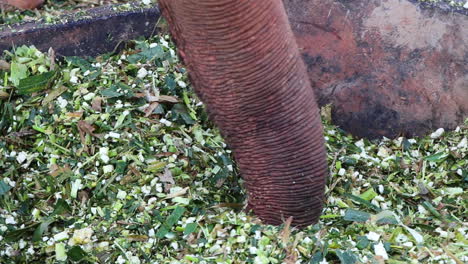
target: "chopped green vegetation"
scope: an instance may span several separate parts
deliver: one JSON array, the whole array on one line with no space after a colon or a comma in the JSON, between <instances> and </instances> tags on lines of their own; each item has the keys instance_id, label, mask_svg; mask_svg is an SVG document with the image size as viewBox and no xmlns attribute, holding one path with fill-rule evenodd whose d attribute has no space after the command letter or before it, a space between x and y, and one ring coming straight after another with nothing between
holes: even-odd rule
<instances>
[{"instance_id":1,"label":"chopped green vegetation","mask_svg":"<svg viewBox=\"0 0 468 264\"><path fill-rule=\"evenodd\" d=\"M72 1L62 0L46 0L44 5L38 9L34 10L19 10L5 5L0 11L0 25L7 25L21 22L32 21L42 19L47 23L51 23L56 21L57 17L64 14L79 13L87 9L105 5L118 4L122 4L134 2L141 2L144 4L148 5L156 2L156 0L143 0L139 1L125 0L76 0ZM123 9L126 8L126 5L122 5L117 8Z\"/></svg>"},{"instance_id":2,"label":"chopped green vegetation","mask_svg":"<svg viewBox=\"0 0 468 264\"><path fill-rule=\"evenodd\" d=\"M57 263L71 261L88 263L360 263L468 263L467 242L468 121L452 132L439 130L424 138L371 141L355 139L329 123L327 108L322 109L330 170L326 194L326 205L319 223L304 230L289 230L288 225L277 227L264 225L254 216L242 211L245 195L229 150L217 130L208 120L202 104L193 94L184 68L179 62L168 36L159 36L154 39L134 42L134 46L118 54L85 59L72 57L57 61L52 50L46 55L31 47L19 47L13 52L6 52L0 63L0 257L3 263Z\"/></svg>"}]
</instances>

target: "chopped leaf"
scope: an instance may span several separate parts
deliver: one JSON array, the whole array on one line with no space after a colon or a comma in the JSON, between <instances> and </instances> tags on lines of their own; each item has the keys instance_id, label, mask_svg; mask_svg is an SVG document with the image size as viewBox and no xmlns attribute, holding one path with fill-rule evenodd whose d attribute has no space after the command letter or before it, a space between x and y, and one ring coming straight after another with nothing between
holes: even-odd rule
<instances>
[{"instance_id":1,"label":"chopped leaf","mask_svg":"<svg viewBox=\"0 0 468 264\"><path fill-rule=\"evenodd\" d=\"M28 77L20 80L19 82L18 89L18 93L22 95L33 94L31 93L39 92L43 90L48 88L48 87L54 79L56 75L56 71L50 71L52 72L48 72L41 74L37 75Z\"/></svg>"},{"instance_id":2,"label":"chopped leaf","mask_svg":"<svg viewBox=\"0 0 468 264\"><path fill-rule=\"evenodd\" d=\"M344 251L340 250L337 250L336 253L342 264L353 264L357 262L358 260L357 256L355 254L348 250Z\"/></svg>"},{"instance_id":3,"label":"chopped leaf","mask_svg":"<svg viewBox=\"0 0 468 264\"><path fill-rule=\"evenodd\" d=\"M7 184L2 180L0 178L0 196L3 195L5 195L10 189L11 191L11 186Z\"/></svg>"},{"instance_id":4,"label":"chopped leaf","mask_svg":"<svg viewBox=\"0 0 468 264\"><path fill-rule=\"evenodd\" d=\"M356 210L350 209L346 209L345 213L344 220L348 221L361 222L365 222L369 220L371 216L369 213L364 212Z\"/></svg>"}]
</instances>

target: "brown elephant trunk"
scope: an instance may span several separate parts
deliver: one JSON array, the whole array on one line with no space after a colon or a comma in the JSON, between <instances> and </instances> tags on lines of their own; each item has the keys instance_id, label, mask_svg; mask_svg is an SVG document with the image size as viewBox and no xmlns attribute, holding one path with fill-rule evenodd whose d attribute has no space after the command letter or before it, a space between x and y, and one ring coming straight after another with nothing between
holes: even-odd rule
<instances>
[{"instance_id":1,"label":"brown elephant trunk","mask_svg":"<svg viewBox=\"0 0 468 264\"><path fill-rule=\"evenodd\" d=\"M317 221L322 209L324 187L327 173L326 157L320 119L312 88L302 61L281 0L161 0L160 4L180 54L188 70L191 81L200 99L205 103L210 117L219 128L233 152L248 191L248 205L266 224L280 224L292 216L294 226L305 226Z\"/></svg>"}]
</instances>

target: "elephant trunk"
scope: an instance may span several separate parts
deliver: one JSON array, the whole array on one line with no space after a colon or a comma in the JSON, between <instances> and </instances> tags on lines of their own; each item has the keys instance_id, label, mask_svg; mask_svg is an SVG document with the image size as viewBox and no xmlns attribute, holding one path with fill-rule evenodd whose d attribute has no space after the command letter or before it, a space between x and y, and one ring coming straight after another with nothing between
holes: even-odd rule
<instances>
[{"instance_id":1,"label":"elephant trunk","mask_svg":"<svg viewBox=\"0 0 468 264\"><path fill-rule=\"evenodd\" d=\"M305 67L302 61L281 0L160 0L163 16L168 20L169 26L180 55L188 70L191 81L197 94L205 104L210 117L219 128L227 143L231 147L248 191L248 207L267 224L280 224L292 216L294 226L305 226L316 222L322 209L324 187L327 173L326 155L318 109Z\"/></svg>"}]
</instances>

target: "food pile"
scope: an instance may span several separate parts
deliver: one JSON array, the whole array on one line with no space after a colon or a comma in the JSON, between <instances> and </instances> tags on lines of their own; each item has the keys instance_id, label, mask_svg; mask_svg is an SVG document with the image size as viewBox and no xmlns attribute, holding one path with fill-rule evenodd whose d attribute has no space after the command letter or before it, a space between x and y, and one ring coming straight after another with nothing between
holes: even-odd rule
<instances>
[{"instance_id":1,"label":"food pile","mask_svg":"<svg viewBox=\"0 0 468 264\"><path fill-rule=\"evenodd\" d=\"M193 93L184 68L177 58L175 49L168 35L161 35L152 39L135 41L119 54L88 58L56 58L53 49L44 54L33 47L18 47L12 52L5 51L0 61L0 257L3 263L57 263L69 261L87 261L93 263L384 263L468 263L467 245L468 120L454 131L438 130L424 138L415 139L403 138L372 141L354 138L330 123L330 106L322 109L330 170L324 210L320 222L303 230L296 230L286 223L279 227L263 225L254 215L244 211L245 193L231 153L217 130L208 119L202 104Z\"/></svg>"}]
</instances>

